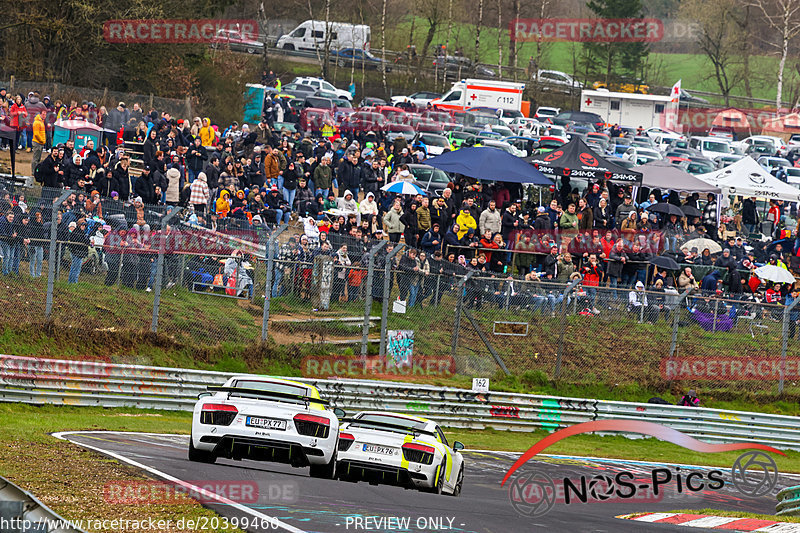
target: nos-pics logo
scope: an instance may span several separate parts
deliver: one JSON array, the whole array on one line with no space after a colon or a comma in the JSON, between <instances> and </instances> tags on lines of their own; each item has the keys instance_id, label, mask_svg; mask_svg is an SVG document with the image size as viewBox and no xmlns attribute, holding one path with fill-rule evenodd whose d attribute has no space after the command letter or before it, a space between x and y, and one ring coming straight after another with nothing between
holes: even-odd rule
<instances>
[{"instance_id":1,"label":"nos-pics logo","mask_svg":"<svg viewBox=\"0 0 800 533\"><path fill-rule=\"evenodd\" d=\"M649 476L629 471L609 472L575 478L554 478L542 471L521 468L532 458L551 445L567 437L583 433L611 431L649 435L700 453L714 453L739 450L748 450L736 459L730 470L730 482L745 497L760 497L771 493L778 482L777 464L767 452L786 455L782 452L767 445L755 443L710 444L699 441L677 430L653 423L628 420L604 420L583 423L560 430L536 443L512 465L500 485L508 483L508 499L517 513L530 518L547 514L557 503L567 504L612 501L660 501L667 488L674 488L678 494L721 489L727 484L723 470L711 469L707 471L683 470L678 466L654 468Z\"/></svg>"}]
</instances>

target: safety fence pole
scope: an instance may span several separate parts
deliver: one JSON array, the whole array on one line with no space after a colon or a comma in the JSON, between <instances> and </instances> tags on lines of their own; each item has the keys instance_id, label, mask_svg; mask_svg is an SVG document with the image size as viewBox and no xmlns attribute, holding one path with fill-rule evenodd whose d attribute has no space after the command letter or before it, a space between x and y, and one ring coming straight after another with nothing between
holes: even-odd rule
<instances>
[{"instance_id":1,"label":"safety fence pole","mask_svg":"<svg viewBox=\"0 0 800 533\"><path fill-rule=\"evenodd\" d=\"M387 329L388 317L388 309L390 296L391 280L392 282L391 274L393 263L393 258L406 246L401 243L397 243L396 247L386 255L386 262L384 274L384 281L382 306L381 327L379 353L381 357L385 356L386 350Z\"/></svg>"},{"instance_id":2,"label":"safety fence pole","mask_svg":"<svg viewBox=\"0 0 800 533\"><path fill-rule=\"evenodd\" d=\"M365 295L365 311L364 320L362 328L362 334L361 353L362 357L366 357L368 350L368 339L370 324L370 318L372 303L372 288L374 276L374 264L376 254L385 246L388 241L382 240L375 244L368 253L368 266L367 281Z\"/></svg>"},{"instance_id":3,"label":"safety fence pole","mask_svg":"<svg viewBox=\"0 0 800 533\"><path fill-rule=\"evenodd\" d=\"M463 292L467 282L477 271L470 271L458 282L456 289L456 295L457 297L454 321L453 336L451 348L451 357L455 360L459 338L461 316L464 297L462 293Z\"/></svg>"},{"instance_id":4,"label":"safety fence pole","mask_svg":"<svg viewBox=\"0 0 800 533\"><path fill-rule=\"evenodd\" d=\"M779 394L783 394L785 376L786 358L787 358L788 342L789 330L791 318L791 313L795 306L800 302L800 298L795 298L792 303L784 308L784 313L782 327L782 341L781 360L779 376L779 385L778 390ZM796 329L796 324L795 329L792 333L795 333Z\"/></svg>"},{"instance_id":5,"label":"safety fence pole","mask_svg":"<svg viewBox=\"0 0 800 533\"><path fill-rule=\"evenodd\" d=\"M582 282L582 278L576 278L568 285L564 291L561 306L561 328L559 335L556 363L554 374L554 379L557 380L560 378L563 350L563 343L566 327L566 317L567 301L569 296L578 284Z\"/></svg>"},{"instance_id":6,"label":"safety fence pole","mask_svg":"<svg viewBox=\"0 0 800 533\"><path fill-rule=\"evenodd\" d=\"M276 228L268 240L266 254L267 252L267 264L265 284L265 296L263 309L262 324L261 340L266 343L268 336L268 324L270 308L270 304L272 289L272 281L274 266L275 246L278 238L287 228L289 224L283 223L280 227Z\"/></svg>"},{"instance_id":7,"label":"safety fence pole","mask_svg":"<svg viewBox=\"0 0 800 533\"><path fill-rule=\"evenodd\" d=\"M74 192L70 190L65 190L58 198L53 200L51 215L50 237L48 263L48 279L46 299L45 317L49 319L52 312L54 283L56 275L56 265L60 260L61 254L57 252L57 222L58 206L70 196Z\"/></svg>"},{"instance_id":8,"label":"safety fence pole","mask_svg":"<svg viewBox=\"0 0 800 533\"><path fill-rule=\"evenodd\" d=\"M161 221L161 227L159 247L154 291L154 297L151 328L152 333L157 333L161 291L163 278L163 267L166 244L166 229L169 222L181 212L182 208L176 207L164 215Z\"/></svg>"}]
</instances>

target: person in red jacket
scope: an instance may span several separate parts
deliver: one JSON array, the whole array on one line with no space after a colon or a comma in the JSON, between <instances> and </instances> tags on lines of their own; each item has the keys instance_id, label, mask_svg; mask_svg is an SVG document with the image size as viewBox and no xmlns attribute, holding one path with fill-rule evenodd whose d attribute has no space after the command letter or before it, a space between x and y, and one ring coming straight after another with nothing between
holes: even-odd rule
<instances>
[{"instance_id":1,"label":"person in red jacket","mask_svg":"<svg viewBox=\"0 0 800 533\"><path fill-rule=\"evenodd\" d=\"M15 129L15 140L14 149L22 149L24 146L24 139L23 139L23 145L20 145L21 138L24 138L26 127L27 129L28 115L27 109L24 104L24 100L21 94L18 94L15 98L14 102L9 111L11 123L10 125Z\"/></svg>"},{"instance_id":2,"label":"person in red jacket","mask_svg":"<svg viewBox=\"0 0 800 533\"><path fill-rule=\"evenodd\" d=\"M597 295L597 289L603 277L603 270L598 261L596 253L591 253L588 258L588 263L585 263L581 269L581 273L583 276L583 285L587 293L587 297L593 306L592 311L593 313L598 314L599 312L595 306L595 303Z\"/></svg>"}]
</instances>

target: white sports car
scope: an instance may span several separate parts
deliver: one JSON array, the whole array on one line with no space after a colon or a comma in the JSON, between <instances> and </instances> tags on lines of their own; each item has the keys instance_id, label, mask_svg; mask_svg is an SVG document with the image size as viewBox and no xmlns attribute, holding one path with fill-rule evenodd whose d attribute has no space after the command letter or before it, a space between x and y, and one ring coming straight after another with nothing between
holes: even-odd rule
<instances>
[{"instance_id":1,"label":"white sports car","mask_svg":"<svg viewBox=\"0 0 800 533\"><path fill-rule=\"evenodd\" d=\"M223 386L208 386L209 393L202 393L194 408L192 428L188 456L191 461L212 463L219 457L237 460L246 459L286 463L296 467L310 466L311 477L332 478L334 474L339 427L338 416L344 416L344 411L329 409L316 388L302 383L277 378L243 375L231 377Z\"/></svg>"},{"instance_id":2,"label":"white sports car","mask_svg":"<svg viewBox=\"0 0 800 533\"><path fill-rule=\"evenodd\" d=\"M450 447L443 432L435 422L416 416L397 413L364 411L357 414L352 418L343 420L339 436L336 478L345 481L367 481L371 484L390 484L437 493L447 493L458 497L462 488L464 472L464 463L461 451L465 446L457 441Z\"/></svg>"}]
</instances>

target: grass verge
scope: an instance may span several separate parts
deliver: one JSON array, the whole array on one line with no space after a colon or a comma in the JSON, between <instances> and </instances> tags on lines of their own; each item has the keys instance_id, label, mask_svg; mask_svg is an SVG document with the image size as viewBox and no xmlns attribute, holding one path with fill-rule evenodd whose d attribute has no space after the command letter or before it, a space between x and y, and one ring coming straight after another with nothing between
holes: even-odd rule
<instances>
[{"instance_id":1,"label":"grass verge","mask_svg":"<svg viewBox=\"0 0 800 533\"><path fill-rule=\"evenodd\" d=\"M129 504L108 503L103 496L105 487L113 483L125 484L145 481L149 479L136 469L75 445L58 440L48 433L66 430L109 430L159 432L170 431L174 428L190 428L191 413L180 413L68 407L39 407L17 404L0 404L0 474L33 494L48 506L67 519L77 521L116 520L141 521L150 519L154 521L169 520L173 525L170 531L191 533L195 530L177 529L179 519L196 520L217 517L216 513L187 498L184 503L166 504ZM208 531L239 532L236 528L227 529L209 528ZM103 531L89 527L88 531Z\"/></svg>"}]
</instances>

